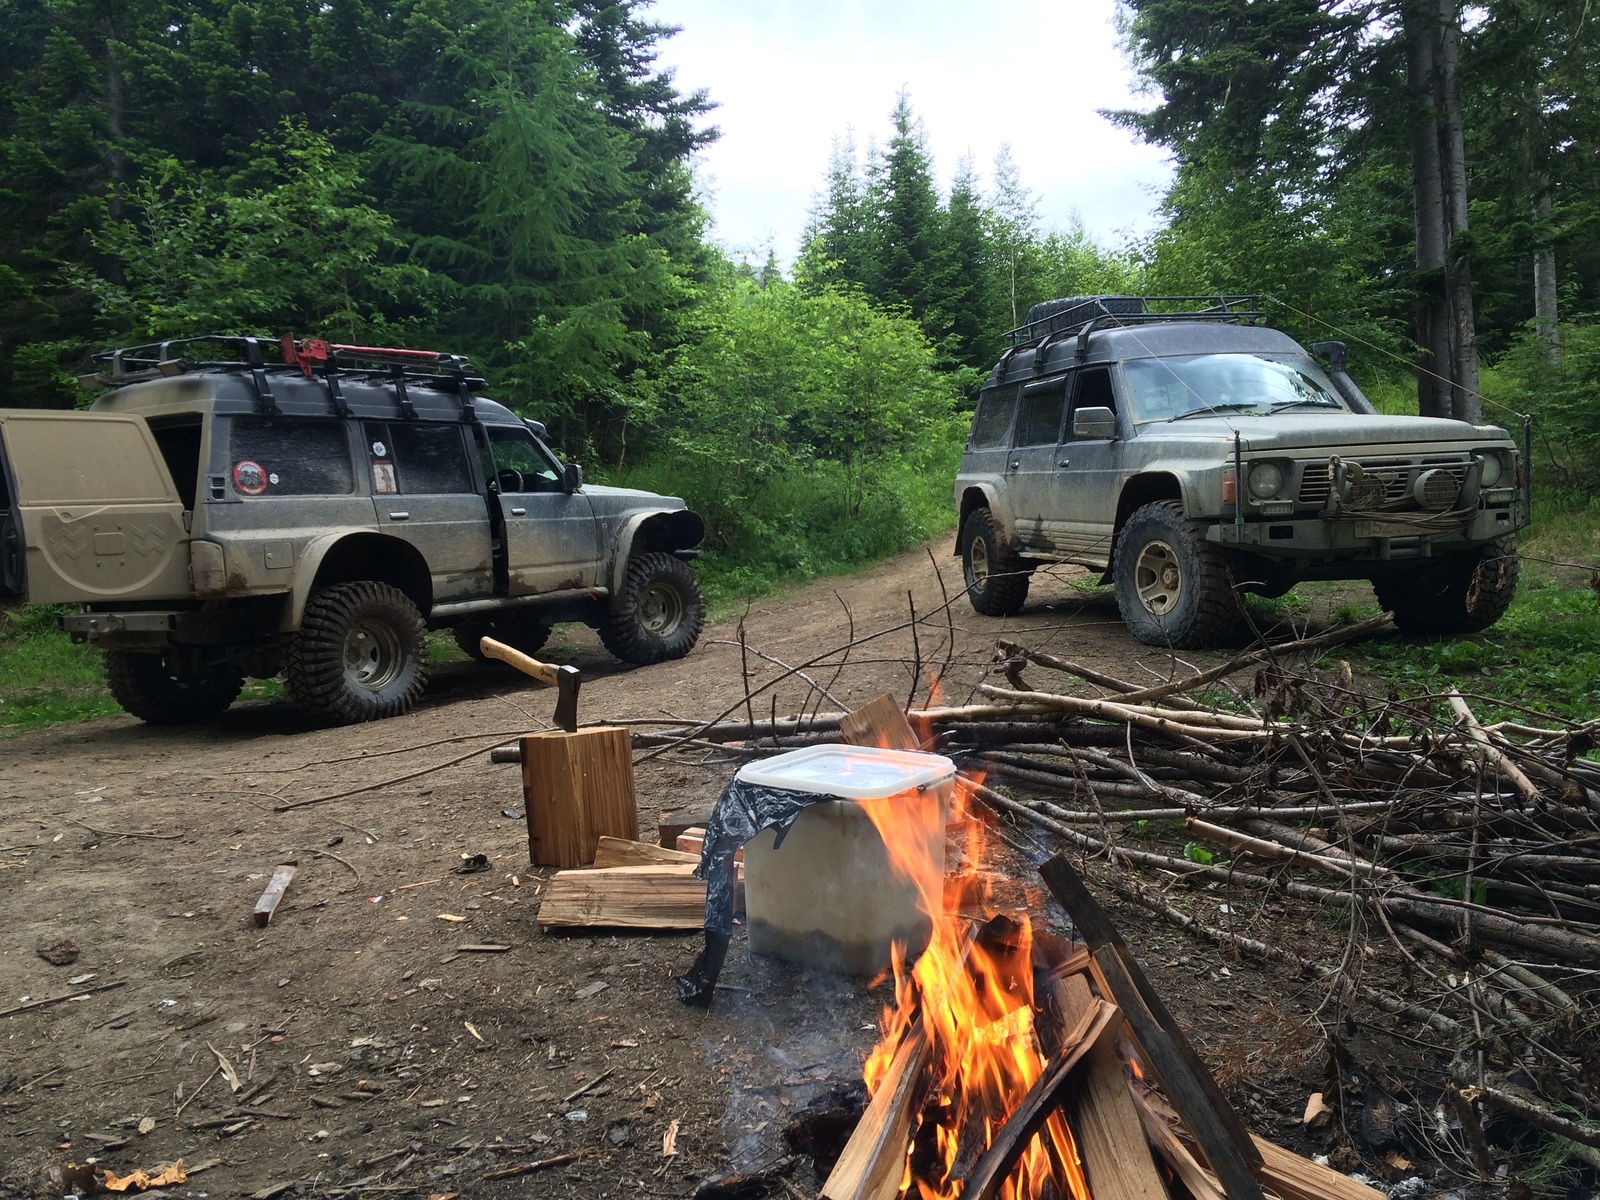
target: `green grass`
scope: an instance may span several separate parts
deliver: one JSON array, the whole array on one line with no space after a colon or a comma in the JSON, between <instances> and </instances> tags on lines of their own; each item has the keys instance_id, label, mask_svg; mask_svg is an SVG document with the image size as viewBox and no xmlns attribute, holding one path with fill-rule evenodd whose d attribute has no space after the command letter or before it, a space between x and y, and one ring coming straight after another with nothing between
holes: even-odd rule
<instances>
[{"instance_id":1,"label":"green grass","mask_svg":"<svg viewBox=\"0 0 1600 1200\"><path fill-rule=\"evenodd\" d=\"M1431 639L1393 638L1370 641L1339 649L1338 656L1351 659L1353 665L1395 681L1402 693L1439 693L1451 687L1489 699L1474 706L1481 720L1518 719L1522 709L1551 713L1572 720L1588 720L1600 713L1600 606L1593 591L1566 588L1536 577L1525 581L1506 616L1487 632L1469 637ZM1352 608L1353 619L1377 612L1376 606Z\"/></svg>"},{"instance_id":2,"label":"green grass","mask_svg":"<svg viewBox=\"0 0 1600 1200\"><path fill-rule=\"evenodd\" d=\"M40 727L112 714L120 711L106 689L99 653L86 645L74 645L66 636L56 631L56 617L67 608L43 606L0 611L0 738Z\"/></svg>"}]
</instances>

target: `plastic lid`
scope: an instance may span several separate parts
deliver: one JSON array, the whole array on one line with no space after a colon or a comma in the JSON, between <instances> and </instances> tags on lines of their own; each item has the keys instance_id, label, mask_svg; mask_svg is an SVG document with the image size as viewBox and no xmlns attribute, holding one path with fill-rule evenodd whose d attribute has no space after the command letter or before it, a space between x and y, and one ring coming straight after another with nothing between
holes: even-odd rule
<instances>
[{"instance_id":1,"label":"plastic lid","mask_svg":"<svg viewBox=\"0 0 1600 1200\"><path fill-rule=\"evenodd\" d=\"M871 799L891 796L923 786L945 782L953 777L957 769L951 760L941 755L842 745L826 745L801 749L743 766L736 775L740 781L760 786L834 795L850 799Z\"/></svg>"}]
</instances>

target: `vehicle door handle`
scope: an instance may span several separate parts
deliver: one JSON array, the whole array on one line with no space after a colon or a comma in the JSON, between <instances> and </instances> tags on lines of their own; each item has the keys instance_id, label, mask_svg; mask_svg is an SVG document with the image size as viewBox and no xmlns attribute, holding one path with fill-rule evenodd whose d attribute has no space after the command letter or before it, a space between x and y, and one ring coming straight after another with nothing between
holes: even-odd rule
<instances>
[{"instance_id":1,"label":"vehicle door handle","mask_svg":"<svg viewBox=\"0 0 1600 1200\"><path fill-rule=\"evenodd\" d=\"M1010 461L1008 469L1015 470L1020 469L1020 460L1014 459Z\"/></svg>"},{"instance_id":2,"label":"vehicle door handle","mask_svg":"<svg viewBox=\"0 0 1600 1200\"><path fill-rule=\"evenodd\" d=\"M409 512L404 511L398 512L390 512L388 515L391 520L400 521L404 521L409 519Z\"/></svg>"},{"instance_id":3,"label":"vehicle door handle","mask_svg":"<svg viewBox=\"0 0 1600 1200\"><path fill-rule=\"evenodd\" d=\"M1060 459L1057 463L1057 468L1066 468L1070 466L1070 459Z\"/></svg>"},{"instance_id":4,"label":"vehicle door handle","mask_svg":"<svg viewBox=\"0 0 1600 1200\"><path fill-rule=\"evenodd\" d=\"M526 509L522 507L514 507L509 510L512 516L522 516L526 514Z\"/></svg>"}]
</instances>

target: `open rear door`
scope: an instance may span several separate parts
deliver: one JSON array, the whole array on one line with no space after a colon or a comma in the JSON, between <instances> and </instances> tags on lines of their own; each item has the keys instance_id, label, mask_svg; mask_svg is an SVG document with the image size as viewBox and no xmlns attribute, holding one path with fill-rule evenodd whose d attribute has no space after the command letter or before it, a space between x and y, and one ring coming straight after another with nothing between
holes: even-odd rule
<instances>
[{"instance_id":1,"label":"open rear door","mask_svg":"<svg viewBox=\"0 0 1600 1200\"><path fill-rule=\"evenodd\" d=\"M175 599L189 595L187 540L183 506L158 447L144 419L138 415L47 410L0 410L0 592L34 603Z\"/></svg>"}]
</instances>

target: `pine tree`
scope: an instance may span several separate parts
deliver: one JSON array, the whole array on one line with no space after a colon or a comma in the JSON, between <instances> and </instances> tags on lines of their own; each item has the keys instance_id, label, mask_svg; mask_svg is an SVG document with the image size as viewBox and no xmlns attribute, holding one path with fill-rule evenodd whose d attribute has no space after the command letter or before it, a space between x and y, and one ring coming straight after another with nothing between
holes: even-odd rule
<instances>
[{"instance_id":1,"label":"pine tree","mask_svg":"<svg viewBox=\"0 0 1600 1200\"><path fill-rule=\"evenodd\" d=\"M943 280L942 311L946 313L950 332L947 347L951 357L969 367L983 369L996 355L999 329L992 301L994 295L985 230L987 214L973 161L969 154L959 161L944 216L940 274Z\"/></svg>"}]
</instances>

